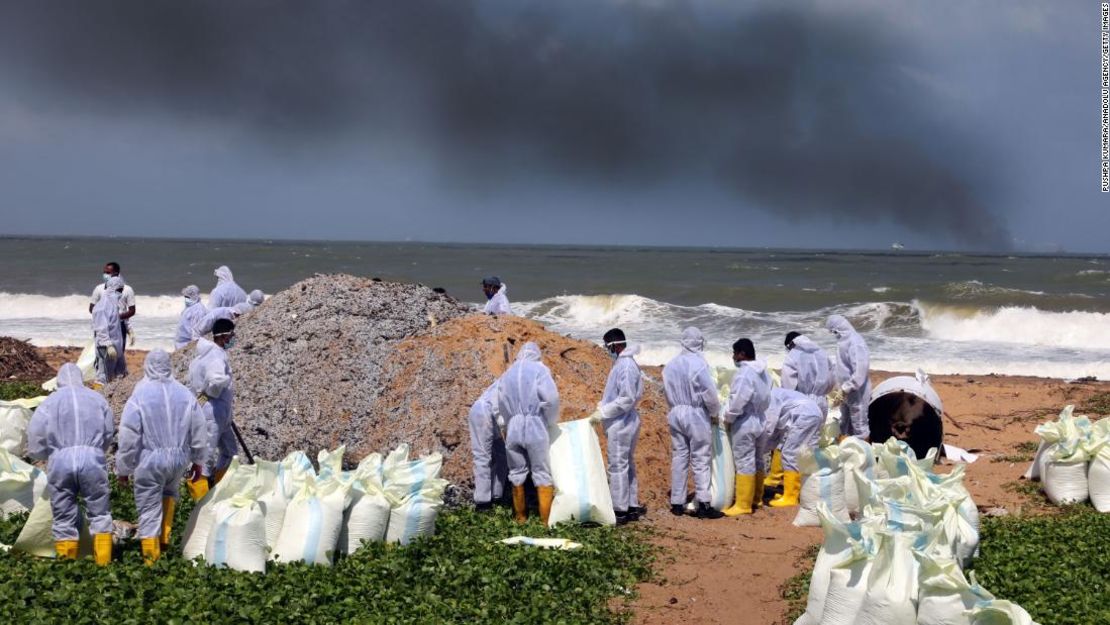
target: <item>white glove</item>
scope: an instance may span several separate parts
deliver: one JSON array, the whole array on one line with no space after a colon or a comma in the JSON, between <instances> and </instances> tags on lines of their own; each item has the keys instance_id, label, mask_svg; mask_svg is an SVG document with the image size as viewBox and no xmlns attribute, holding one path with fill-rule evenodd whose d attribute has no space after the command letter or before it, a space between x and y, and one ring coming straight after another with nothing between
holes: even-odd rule
<instances>
[{"instance_id":1,"label":"white glove","mask_svg":"<svg viewBox=\"0 0 1110 625\"><path fill-rule=\"evenodd\" d=\"M133 331L129 331L128 336L128 346L133 347L134 347L135 341L135 335Z\"/></svg>"},{"instance_id":2,"label":"white glove","mask_svg":"<svg viewBox=\"0 0 1110 625\"><path fill-rule=\"evenodd\" d=\"M850 382L846 382L841 385L840 390L842 394L846 395L850 393L854 390Z\"/></svg>"},{"instance_id":3,"label":"white glove","mask_svg":"<svg viewBox=\"0 0 1110 625\"><path fill-rule=\"evenodd\" d=\"M108 345L106 351L106 355L108 360L116 360L118 356L118 353L114 345Z\"/></svg>"},{"instance_id":4,"label":"white glove","mask_svg":"<svg viewBox=\"0 0 1110 625\"><path fill-rule=\"evenodd\" d=\"M589 423L601 423L603 416L602 412L600 410L596 410L588 416Z\"/></svg>"}]
</instances>

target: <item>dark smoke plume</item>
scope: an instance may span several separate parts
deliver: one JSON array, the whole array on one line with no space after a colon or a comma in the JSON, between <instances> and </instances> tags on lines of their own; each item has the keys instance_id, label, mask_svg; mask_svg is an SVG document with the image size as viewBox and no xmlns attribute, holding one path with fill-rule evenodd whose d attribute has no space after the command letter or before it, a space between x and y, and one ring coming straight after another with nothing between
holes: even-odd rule
<instances>
[{"instance_id":1,"label":"dark smoke plume","mask_svg":"<svg viewBox=\"0 0 1110 625\"><path fill-rule=\"evenodd\" d=\"M541 172L570 184L648 185L671 179L729 188L739 201L797 218L824 215L853 222L889 221L979 247L1007 247L1006 226L983 201L991 182L961 169L979 149L937 123L902 68L910 53L860 13L818 16L794 3L766 3L774 9L734 9L683 2L451 0L278 1L240 0L45 0L30 2L0 2L0 83L36 105L110 116L163 116L177 123L222 123L241 128L257 140L287 145L408 141L434 158L443 172L457 179L495 181Z\"/></svg>"}]
</instances>

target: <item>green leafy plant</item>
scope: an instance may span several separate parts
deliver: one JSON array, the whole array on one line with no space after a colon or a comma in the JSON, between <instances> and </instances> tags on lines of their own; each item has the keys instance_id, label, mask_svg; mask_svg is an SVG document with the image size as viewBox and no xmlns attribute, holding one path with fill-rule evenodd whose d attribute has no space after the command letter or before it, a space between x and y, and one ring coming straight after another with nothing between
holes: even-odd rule
<instances>
[{"instance_id":1,"label":"green leafy plant","mask_svg":"<svg viewBox=\"0 0 1110 625\"><path fill-rule=\"evenodd\" d=\"M47 393L37 384L25 382L8 381L4 381L0 383L0 401L8 401L36 397Z\"/></svg>"},{"instance_id":2,"label":"green leafy plant","mask_svg":"<svg viewBox=\"0 0 1110 625\"><path fill-rule=\"evenodd\" d=\"M788 579L779 587L780 595L787 603L787 609L780 622L787 625L793 623L805 612L808 600L810 582L816 559L821 547L819 543L807 548L798 558L796 562L798 573Z\"/></svg>"},{"instance_id":3,"label":"green leafy plant","mask_svg":"<svg viewBox=\"0 0 1110 625\"><path fill-rule=\"evenodd\" d=\"M1075 625L1110 622L1110 558L1106 556L1105 542L1110 533L1110 515L1100 514L1088 505L1071 506L1054 516L1000 517L984 517L981 532L981 554L974 564L978 582L997 596L1021 604L1041 625Z\"/></svg>"},{"instance_id":4,"label":"green leafy plant","mask_svg":"<svg viewBox=\"0 0 1110 625\"><path fill-rule=\"evenodd\" d=\"M476 622L597 624L618 623L628 620L627 603L611 599L634 597L636 584L650 577L655 555L644 531L633 527L612 528L565 525L549 531L534 520L523 526L516 525L506 510L482 515L469 510L446 511L439 517L436 536L420 539L407 547L372 543L328 569L300 564L270 565L266 574L249 574L187 563L180 558L179 540L191 505L185 496L175 522L175 543L169 554L152 568L145 567L136 541L132 541L109 567L99 568L89 561L61 562L0 552L0 622L131 624L155 622L192 623L472 623ZM497 541L517 534L566 537L584 545L574 551L553 551L501 545ZM133 499L113 481L113 513L133 513ZM0 523L0 537L8 538L19 519Z\"/></svg>"}]
</instances>

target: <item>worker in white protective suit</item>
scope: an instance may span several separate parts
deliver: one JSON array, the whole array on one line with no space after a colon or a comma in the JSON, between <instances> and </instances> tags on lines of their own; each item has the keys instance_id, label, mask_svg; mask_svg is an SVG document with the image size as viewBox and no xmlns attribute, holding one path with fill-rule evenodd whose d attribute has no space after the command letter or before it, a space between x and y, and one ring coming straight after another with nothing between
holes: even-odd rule
<instances>
[{"instance_id":1,"label":"worker in white protective suit","mask_svg":"<svg viewBox=\"0 0 1110 625\"><path fill-rule=\"evenodd\" d=\"M129 345L134 346L135 336L131 328L131 319L136 313L136 298L133 288L125 281L122 292L118 300L119 304L123 350L117 355L115 377L126 377L127 373L126 360L126 349ZM122 278L120 265L116 262L108 262L103 266L102 283L96 286L90 299L89 308L90 315L105 292L108 280L114 277Z\"/></svg>"},{"instance_id":2,"label":"worker in white protective suit","mask_svg":"<svg viewBox=\"0 0 1110 625\"><path fill-rule=\"evenodd\" d=\"M512 313L507 295L507 285L501 282L500 278L494 276L483 279L482 284L483 291L488 300L483 310L484 313L495 315L508 315Z\"/></svg>"},{"instance_id":3,"label":"worker in white protective suit","mask_svg":"<svg viewBox=\"0 0 1110 625\"><path fill-rule=\"evenodd\" d=\"M182 289L185 307L181 314L175 336L175 349L181 349L200 336L195 330L208 313L207 309L201 301L199 289L196 285L190 285Z\"/></svg>"},{"instance_id":4,"label":"worker in white protective suit","mask_svg":"<svg viewBox=\"0 0 1110 625\"><path fill-rule=\"evenodd\" d=\"M601 401L596 410L590 417L591 421L601 423L606 435L609 479L612 498L617 524L623 524L641 517L646 511L639 503L638 492L638 482L634 457L641 427L640 417L636 407L643 394L641 371L634 358L639 352L638 346L629 346L622 330L615 328L605 333L603 339L605 347L614 362L608 377Z\"/></svg>"},{"instance_id":5,"label":"worker in white protective suit","mask_svg":"<svg viewBox=\"0 0 1110 625\"><path fill-rule=\"evenodd\" d=\"M58 558L76 559L79 534L78 519L79 515L78 496L83 498L93 540L94 557L97 564L106 565L111 561L113 525L109 505L109 486L106 453L114 441L114 417L106 400L100 394L85 387L80 369L72 362L61 366L57 374L58 388L44 400L34 412L28 427L27 452L35 460L46 460L49 491L53 520L52 532Z\"/></svg>"},{"instance_id":6,"label":"worker in white protective suit","mask_svg":"<svg viewBox=\"0 0 1110 625\"><path fill-rule=\"evenodd\" d=\"M195 326L195 332L197 336L203 336L211 332L215 322L221 319L226 319L237 323L239 317L251 311L265 299L261 291L255 289L248 297L247 301L241 302L232 306L220 307L208 310Z\"/></svg>"},{"instance_id":7,"label":"worker in white protective suit","mask_svg":"<svg viewBox=\"0 0 1110 625\"><path fill-rule=\"evenodd\" d=\"M509 479L512 484L512 502L515 519L522 524L526 519L524 484L530 472L537 491L540 517L543 523L547 524L554 492L548 457L550 444L549 429L557 423L559 411L559 395L553 378L547 367L542 363L540 350L534 342L527 342L520 349L514 363L500 378L498 384L498 410L507 423L506 446L509 469Z\"/></svg>"},{"instance_id":8,"label":"worker in white protective suit","mask_svg":"<svg viewBox=\"0 0 1110 625\"><path fill-rule=\"evenodd\" d=\"M232 321L221 319L214 324L212 341L202 338L197 340L196 355L190 364L188 374L188 384L199 402L215 423L215 448L209 451L210 463L205 472L210 474L216 484L220 481L238 450L238 446L232 426L234 393L233 376L227 352L234 344L235 327Z\"/></svg>"},{"instance_id":9,"label":"worker in white protective suit","mask_svg":"<svg viewBox=\"0 0 1110 625\"><path fill-rule=\"evenodd\" d=\"M811 397L824 415L828 413L828 404L827 395L835 385L834 371L827 353L808 337L792 330L787 334L784 342L787 352L781 371L781 388L796 390ZM769 473L765 483L769 487L777 487L782 485L783 479L782 453L780 449L774 449Z\"/></svg>"},{"instance_id":10,"label":"worker in white protective suit","mask_svg":"<svg viewBox=\"0 0 1110 625\"><path fill-rule=\"evenodd\" d=\"M841 434L855 436L869 442L870 434L868 416L868 405L871 393L871 385L869 377L869 350L863 338L853 327L847 319L840 315L833 315L828 318L826 328L838 338L838 354L836 366L836 379L843 397L841 404Z\"/></svg>"},{"instance_id":11,"label":"worker in white protective suit","mask_svg":"<svg viewBox=\"0 0 1110 625\"><path fill-rule=\"evenodd\" d=\"M124 341L120 317L120 299L125 285L123 279L114 275L106 282L104 293L94 306L92 313L92 327L96 352L96 383L98 388L115 379L121 370L118 360L123 357Z\"/></svg>"},{"instance_id":12,"label":"worker in white protective suit","mask_svg":"<svg viewBox=\"0 0 1110 625\"><path fill-rule=\"evenodd\" d=\"M152 565L169 545L179 485L186 469L191 467L190 482L206 482L201 473L208 456L208 425L204 414L193 393L172 377L169 354L156 348L147 355L144 365L144 378L137 383L121 415L118 450L116 456L116 473L120 483L125 486L134 476L134 497L139 516L139 534L144 561Z\"/></svg>"},{"instance_id":13,"label":"worker in white protective suit","mask_svg":"<svg viewBox=\"0 0 1110 625\"><path fill-rule=\"evenodd\" d=\"M217 279L217 285L210 293L208 305L209 310L222 307L230 307L248 300L247 294L234 280L231 270L225 266L221 266L213 272Z\"/></svg>"},{"instance_id":14,"label":"worker in white protective suit","mask_svg":"<svg viewBox=\"0 0 1110 625\"><path fill-rule=\"evenodd\" d=\"M729 428L736 472L734 505L722 511L726 516L737 516L750 514L761 506L766 469L760 449L760 441L764 433L765 415L770 401L771 379L764 361L757 360L754 345L750 339L742 338L733 344L733 359L737 369L730 383L729 403L720 418L722 425Z\"/></svg>"},{"instance_id":15,"label":"worker in white protective suit","mask_svg":"<svg viewBox=\"0 0 1110 625\"><path fill-rule=\"evenodd\" d=\"M782 495L774 498L769 504L773 507L797 506L801 487L801 476L798 465L798 457L803 449L816 447L825 415L810 395L786 388L772 388L770 404L766 412L765 436L761 442L760 456L781 445L784 474Z\"/></svg>"},{"instance_id":16,"label":"worker in white protective suit","mask_svg":"<svg viewBox=\"0 0 1110 625\"><path fill-rule=\"evenodd\" d=\"M473 457L474 491L473 496L476 508L480 511L492 510L493 503L503 499L508 478L508 468L505 443L502 433L504 422L498 410L498 381L495 380L471 407L468 420L471 445Z\"/></svg>"},{"instance_id":17,"label":"worker in white protective suit","mask_svg":"<svg viewBox=\"0 0 1110 625\"><path fill-rule=\"evenodd\" d=\"M722 518L722 514L710 506L711 419L716 418L721 408L714 377L702 353L706 344L698 328L689 327L683 331L681 339L682 351L665 365L663 372L664 390L669 405L668 422L671 440L671 513L679 516L684 514L688 473L692 470L695 487L696 515L700 518Z\"/></svg>"}]
</instances>

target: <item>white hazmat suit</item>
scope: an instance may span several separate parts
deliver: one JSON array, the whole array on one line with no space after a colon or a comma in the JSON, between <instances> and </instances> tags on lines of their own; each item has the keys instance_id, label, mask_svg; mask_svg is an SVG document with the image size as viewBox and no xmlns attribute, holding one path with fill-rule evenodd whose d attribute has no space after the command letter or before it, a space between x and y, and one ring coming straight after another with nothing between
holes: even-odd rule
<instances>
[{"instance_id":1,"label":"white hazmat suit","mask_svg":"<svg viewBox=\"0 0 1110 625\"><path fill-rule=\"evenodd\" d=\"M203 408L215 422L216 430L216 448L210 451L210 464L213 472L217 475L227 467L238 450L237 442L231 425L234 395L232 374L227 352L218 345L201 337L197 342L196 350L197 354L189 366L188 377L189 388L196 396L204 395L209 399Z\"/></svg>"},{"instance_id":2,"label":"white hazmat suit","mask_svg":"<svg viewBox=\"0 0 1110 625\"><path fill-rule=\"evenodd\" d=\"M506 445L509 469L509 478L514 487L523 485L530 471L535 486L551 486L552 482L548 458L550 442L549 428L558 422L559 406L559 397L557 389L549 370L541 361L540 350L535 343L527 342L520 350L513 365L502 375L498 383L497 399L499 412L507 421Z\"/></svg>"},{"instance_id":3,"label":"white hazmat suit","mask_svg":"<svg viewBox=\"0 0 1110 625\"><path fill-rule=\"evenodd\" d=\"M483 310L484 313L488 314L501 315L501 314L508 315L512 314L511 308L507 296L507 285L502 283L497 291L487 302Z\"/></svg>"},{"instance_id":4,"label":"white hazmat suit","mask_svg":"<svg viewBox=\"0 0 1110 625\"><path fill-rule=\"evenodd\" d=\"M771 401L766 413L767 426L765 438L761 445L760 457L781 444L783 469L787 471L799 472L797 461L802 449L816 447L825 415L811 396L794 390L774 387L771 391Z\"/></svg>"},{"instance_id":5,"label":"white hazmat suit","mask_svg":"<svg viewBox=\"0 0 1110 625\"><path fill-rule=\"evenodd\" d=\"M208 311L200 299L199 289L195 285L191 285L182 290L182 294L185 300L185 308L181 314L175 336L175 349L183 348L199 336L196 329L199 324L204 318Z\"/></svg>"},{"instance_id":6,"label":"white hazmat suit","mask_svg":"<svg viewBox=\"0 0 1110 625\"><path fill-rule=\"evenodd\" d=\"M695 497L700 504L710 502L711 420L721 409L714 378L703 355L704 339L699 329L690 327L684 330L681 337L682 352L668 362L663 371L664 390L669 405L668 422L671 438L672 463L671 468L671 505L682 505L686 503L686 489L688 472L692 470L695 487Z\"/></svg>"},{"instance_id":7,"label":"white hazmat suit","mask_svg":"<svg viewBox=\"0 0 1110 625\"><path fill-rule=\"evenodd\" d=\"M842 315L831 315L827 321L827 329L838 338L838 352L836 378L844 397L841 406L841 433L862 438L869 438L868 404L871 393L871 386L869 378L869 350L863 338Z\"/></svg>"},{"instance_id":8,"label":"white hazmat suit","mask_svg":"<svg viewBox=\"0 0 1110 625\"><path fill-rule=\"evenodd\" d=\"M827 394L832 390L834 379L827 354L813 341L803 334L793 339L793 348L788 351L781 370L781 388L795 390L811 397L824 415L828 413Z\"/></svg>"},{"instance_id":9,"label":"white hazmat suit","mask_svg":"<svg viewBox=\"0 0 1110 625\"><path fill-rule=\"evenodd\" d=\"M52 532L55 541L78 540L78 494L84 498L91 534L108 534L113 530L109 504L109 483L105 454L114 440L114 417L106 400L98 393L83 386L82 372L75 364L68 363L61 366L57 375L58 389L44 400L34 412L28 428L27 453L36 460L47 460L47 471L53 518Z\"/></svg>"},{"instance_id":10,"label":"white hazmat suit","mask_svg":"<svg viewBox=\"0 0 1110 625\"><path fill-rule=\"evenodd\" d=\"M124 353L124 338L121 325L119 305L120 295L118 291L124 284L122 279L116 276L109 279L105 287L105 293L92 308L92 327L97 355L96 366L98 383L102 384L112 381L116 376L126 375L126 367Z\"/></svg>"},{"instance_id":11,"label":"white hazmat suit","mask_svg":"<svg viewBox=\"0 0 1110 625\"><path fill-rule=\"evenodd\" d=\"M234 281L232 273L228 267L222 266L215 270L214 275L218 278L217 285L211 292L209 297L208 308L213 309L221 307L230 307L247 301L248 297L246 292Z\"/></svg>"},{"instance_id":12,"label":"white hazmat suit","mask_svg":"<svg viewBox=\"0 0 1110 625\"><path fill-rule=\"evenodd\" d=\"M157 349L149 353L144 364L144 378L136 386L122 413L116 462L116 474L122 477L133 476L135 501L139 516L139 538L161 537L163 530L163 499L176 499L183 473L191 465L205 465L208 453L208 431L205 416L193 393L187 388L172 378L169 354Z\"/></svg>"},{"instance_id":13,"label":"white hazmat suit","mask_svg":"<svg viewBox=\"0 0 1110 625\"><path fill-rule=\"evenodd\" d=\"M621 513L640 506L638 495L638 482L634 458L641 426L640 417L636 407L643 394L643 386L640 368L634 358L639 352L639 346L629 346L622 351L616 359L608 377L601 401L598 408L602 418L602 426L607 436L608 470L614 510Z\"/></svg>"},{"instance_id":14,"label":"white hazmat suit","mask_svg":"<svg viewBox=\"0 0 1110 625\"><path fill-rule=\"evenodd\" d=\"M482 505L503 499L508 476L508 470L505 441L502 436L498 415L498 382L496 381L486 389L472 406L469 413L469 429L473 461L474 483L474 503Z\"/></svg>"},{"instance_id":15,"label":"white hazmat suit","mask_svg":"<svg viewBox=\"0 0 1110 625\"><path fill-rule=\"evenodd\" d=\"M752 475L766 472L763 457L759 452L761 436L763 436L766 411L770 402L771 380L765 362L761 360L742 361L730 383L730 392L728 405L722 416L722 420L729 426L736 473L744 475Z\"/></svg>"}]
</instances>

